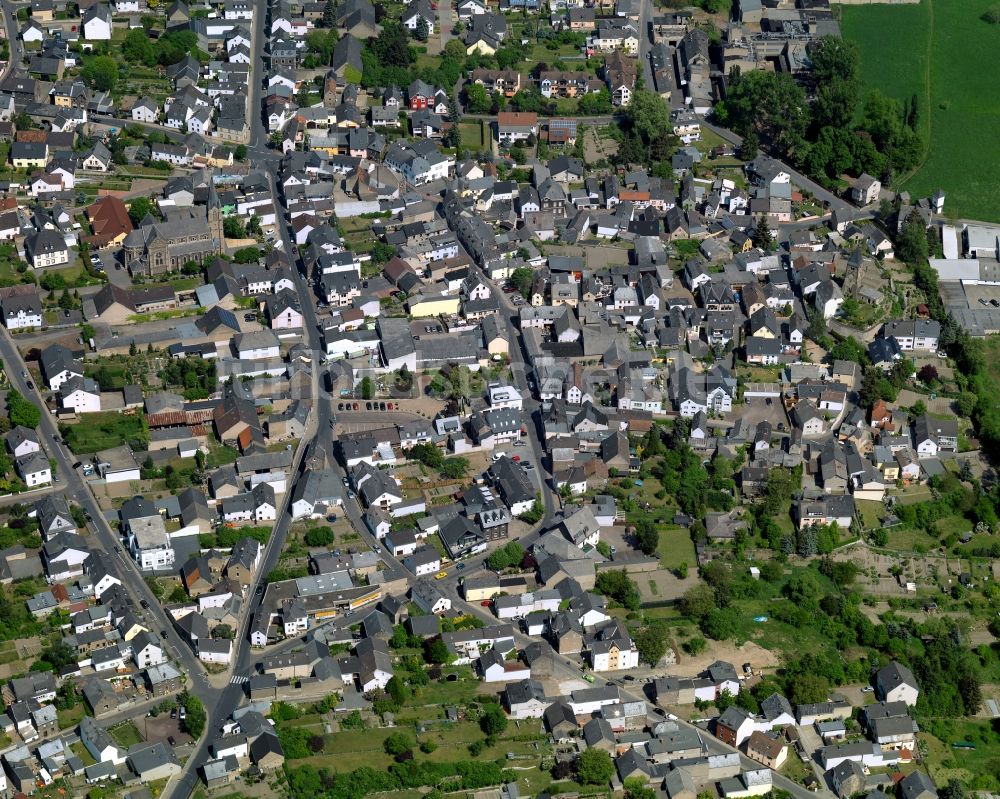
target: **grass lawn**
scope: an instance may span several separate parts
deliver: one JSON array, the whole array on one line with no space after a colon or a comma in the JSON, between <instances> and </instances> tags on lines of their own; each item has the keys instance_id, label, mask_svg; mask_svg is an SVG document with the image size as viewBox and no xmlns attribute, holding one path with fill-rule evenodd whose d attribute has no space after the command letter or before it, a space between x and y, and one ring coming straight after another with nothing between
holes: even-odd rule
<instances>
[{"instance_id":1,"label":"grass lawn","mask_svg":"<svg viewBox=\"0 0 1000 799\"><path fill-rule=\"evenodd\" d=\"M128 748L136 744L143 743L144 739L137 728L130 720L110 728L108 731L111 737L122 747Z\"/></svg>"},{"instance_id":2,"label":"grass lawn","mask_svg":"<svg viewBox=\"0 0 1000 799\"><path fill-rule=\"evenodd\" d=\"M692 568L696 563L695 549L688 530L682 527L674 525L667 525L660 528L658 550L661 565L668 569L677 569L681 563L685 563Z\"/></svg>"},{"instance_id":3,"label":"grass lawn","mask_svg":"<svg viewBox=\"0 0 1000 799\"><path fill-rule=\"evenodd\" d=\"M212 468L217 468L224 465L235 463L239 456L239 452L236 448L220 445L212 445L207 458L207 465Z\"/></svg>"},{"instance_id":4,"label":"grass lawn","mask_svg":"<svg viewBox=\"0 0 1000 799\"><path fill-rule=\"evenodd\" d=\"M887 548L894 550L907 551L927 551L937 546L939 542L924 531L903 526L899 526L887 530L888 536Z\"/></svg>"},{"instance_id":5,"label":"grass lawn","mask_svg":"<svg viewBox=\"0 0 1000 799\"><path fill-rule=\"evenodd\" d=\"M484 140L483 129L483 125L481 121L459 122L460 141L462 146L478 152L484 150L487 146Z\"/></svg>"},{"instance_id":6,"label":"grass lawn","mask_svg":"<svg viewBox=\"0 0 1000 799\"><path fill-rule=\"evenodd\" d=\"M148 430L145 426L143 417L138 415L126 416L116 412L87 413L81 417L81 421L70 425L61 425L61 431L70 449L76 454L92 453L120 445L131 440L148 441Z\"/></svg>"},{"instance_id":7,"label":"grass lawn","mask_svg":"<svg viewBox=\"0 0 1000 799\"><path fill-rule=\"evenodd\" d=\"M85 714L83 702L79 702L71 708L58 710L57 715L60 729L67 729L76 726Z\"/></svg>"},{"instance_id":8,"label":"grass lawn","mask_svg":"<svg viewBox=\"0 0 1000 799\"><path fill-rule=\"evenodd\" d=\"M834 649L830 639L817 627L800 628L777 620L770 615L767 601L754 600L733 603L739 613L740 620L738 629L737 640L753 641L765 649L790 655L806 652L817 653ZM754 617L767 616L768 620L764 622L755 622Z\"/></svg>"},{"instance_id":9,"label":"grass lawn","mask_svg":"<svg viewBox=\"0 0 1000 799\"><path fill-rule=\"evenodd\" d=\"M873 529L881 526L884 515L884 507L882 503L868 500L856 500L856 503L862 523L865 529Z\"/></svg>"},{"instance_id":10,"label":"grass lawn","mask_svg":"<svg viewBox=\"0 0 1000 799\"><path fill-rule=\"evenodd\" d=\"M923 0L917 5L844 6L842 20L843 37L858 42L861 52L861 72L869 87L877 88L903 102L915 94L918 98L920 125L930 144L926 159L916 172L894 188L907 190L916 196L927 196L940 187L946 192L946 211L959 217L1000 221L1000 196L993 190L1000 179L1000 144L995 134L1000 118L1000 98L994 89L996 28L980 19L981 15L995 4L995 0L966 0L960 3L943 0Z\"/></svg>"},{"instance_id":11,"label":"grass lawn","mask_svg":"<svg viewBox=\"0 0 1000 799\"><path fill-rule=\"evenodd\" d=\"M306 759L294 761L294 765L309 763L317 767L327 767L339 772L346 772L365 766L377 769L387 769L393 761L383 750L384 740L393 732L402 731L418 743L432 742L437 748L429 754L414 750L416 760L439 762L452 762L469 758L467 746L477 740L482 740L483 734L475 721L469 720L455 723L427 723L424 732L417 734L413 728L401 724L395 728L355 730L347 730L325 736L324 752ZM549 749L542 734L531 740L513 740L527 737L538 730L534 721L519 728L513 722L508 726L505 737L498 739L494 746L486 748L477 759L485 762L503 759L510 753L526 758L517 765L534 765ZM547 785L548 775L533 769L518 772L519 778L525 778L533 789L541 784L543 776Z\"/></svg>"}]
</instances>

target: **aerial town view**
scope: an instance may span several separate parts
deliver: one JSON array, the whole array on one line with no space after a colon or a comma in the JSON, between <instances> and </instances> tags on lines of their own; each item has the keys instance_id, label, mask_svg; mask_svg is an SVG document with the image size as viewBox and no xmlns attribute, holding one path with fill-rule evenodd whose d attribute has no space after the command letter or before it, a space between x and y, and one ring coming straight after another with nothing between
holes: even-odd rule
<instances>
[{"instance_id":1,"label":"aerial town view","mask_svg":"<svg viewBox=\"0 0 1000 799\"><path fill-rule=\"evenodd\" d=\"M999 799L1000 779L1000 113L995 56L1000 16L994 0L0 0L0 799Z\"/></svg>"}]
</instances>

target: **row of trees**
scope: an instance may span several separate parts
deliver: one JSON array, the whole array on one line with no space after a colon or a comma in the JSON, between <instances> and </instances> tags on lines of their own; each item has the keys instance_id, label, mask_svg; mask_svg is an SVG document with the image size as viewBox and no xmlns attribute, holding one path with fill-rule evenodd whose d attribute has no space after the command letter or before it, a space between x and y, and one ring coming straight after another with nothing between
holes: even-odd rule
<instances>
[{"instance_id":1,"label":"row of trees","mask_svg":"<svg viewBox=\"0 0 1000 799\"><path fill-rule=\"evenodd\" d=\"M320 769L308 764L286 770L289 793L293 799L360 799L371 794L436 786L447 779L451 788L468 791L501 784L516 779L515 774L493 762L477 760L445 763L411 760L391 764L385 771L364 766L351 772L333 772L326 768Z\"/></svg>"}]
</instances>

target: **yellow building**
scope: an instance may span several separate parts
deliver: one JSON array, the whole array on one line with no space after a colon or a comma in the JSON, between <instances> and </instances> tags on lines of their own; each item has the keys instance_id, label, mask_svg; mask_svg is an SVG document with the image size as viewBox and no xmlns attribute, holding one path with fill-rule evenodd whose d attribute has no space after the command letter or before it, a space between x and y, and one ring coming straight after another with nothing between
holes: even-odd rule
<instances>
[{"instance_id":1,"label":"yellow building","mask_svg":"<svg viewBox=\"0 0 1000 799\"><path fill-rule=\"evenodd\" d=\"M459 312L460 304L460 298L456 296L439 295L424 297L420 296L413 298L408 307L410 315L415 318L423 318L455 315Z\"/></svg>"}]
</instances>

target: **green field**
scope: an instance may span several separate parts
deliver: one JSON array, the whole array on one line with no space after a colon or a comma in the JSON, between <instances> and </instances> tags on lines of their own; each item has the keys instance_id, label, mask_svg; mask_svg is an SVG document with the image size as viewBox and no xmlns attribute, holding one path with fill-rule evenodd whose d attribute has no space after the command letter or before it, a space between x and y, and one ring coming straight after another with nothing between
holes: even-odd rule
<instances>
[{"instance_id":1,"label":"green field","mask_svg":"<svg viewBox=\"0 0 1000 799\"><path fill-rule=\"evenodd\" d=\"M917 94L921 128L930 141L926 160L912 176L907 176L894 188L907 190L914 196L927 196L940 187L946 192L945 211L950 216L1000 222L1000 197L994 189L1000 179L1000 139L995 135L1000 119L1000 97L995 88L996 68L993 60L998 30L979 18L996 0L923 0L917 5L886 5L844 6L841 26L845 38L857 42L861 51L861 71L865 82L902 102Z\"/></svg>"},{"instance_id":2,"label":"green field","mask_svg":"<svg viewBox=\"0 0 1000 799\"><path fill-rule=\"evenodd\" d=\"M80 422L69 425L61 425L60 429L70 449L76 454L87 454L114 447L133 440L148 441L148 430L141 415L124 416L116 411L83 414Z\"/></svg>"},{"instance_id":3,"label":"green field","mask_svg":"<svg viewBox=\"0 0 1000 799\"><path fill-rule=\"evenodd\" d=\"M483 124L479 121L472 121L468 122L459 122L459 128L461 145L476 152L483 151L487 146L483 134Z\"/></svg>"},{"instance_id":4,"label":"green field","mask_svg":"<svg viewBox=\"0 0 1000 799\"><path fill-rule=\"evenodd\" d=\"M661 565L668 569L677 569L683 562L693 568L697 561L694 545L689 531L685 528L675 525L665 525L659 529L659 544L658 549Z\"/></svg>"},{"instance_id":5,"label":"green field","mask_svg":"<svg viewBox=\"0 0 1000 799\"><path fill-rule=\"evenodd\" d=\"M108 731L111 737L121 746L127 748L145 741L137 728L131 721L128 721L111 728Z\"/></svg>"},{"instance_id":6,"label":"green field","mask_svg":"<svg viewBox=\"0 0 1000 799\"><path fill-rule=\"evenodd\" d=\"M935 720L928 726L930 731L922 730L918 738L926 750L925 763L929 773L940 784L944 784L950 779L959 779L973 789L996 791L1000 783L1000 734L988 720ZM975 749L953 749L952 744L960 741L975 744Z\"/></svg>"}]
</instances>

